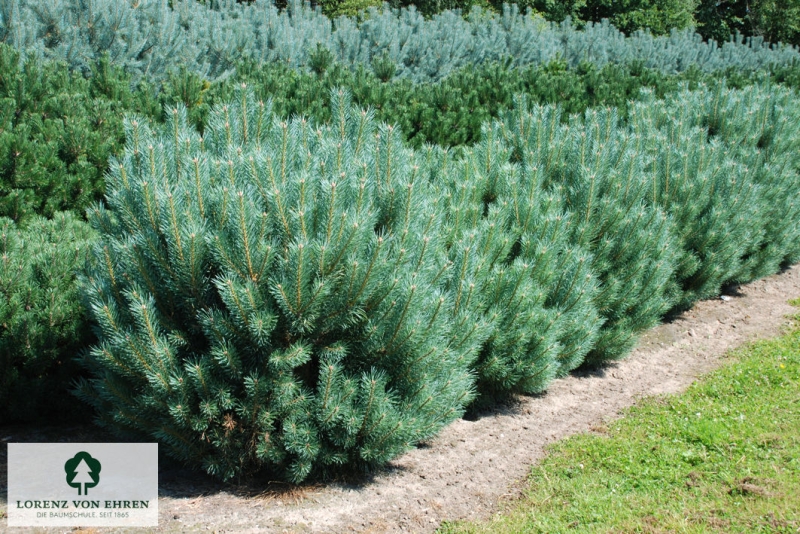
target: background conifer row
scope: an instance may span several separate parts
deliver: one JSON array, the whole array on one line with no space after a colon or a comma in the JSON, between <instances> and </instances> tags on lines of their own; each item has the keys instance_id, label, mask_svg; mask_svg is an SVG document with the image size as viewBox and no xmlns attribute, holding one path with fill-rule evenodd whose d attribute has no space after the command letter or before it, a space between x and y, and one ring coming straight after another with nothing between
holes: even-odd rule
<instances>
[{"instance_id":1,"label":"background conifer row","mask_svg":"<svg viewBox=\"0 0 800 534\"><path fill-rule=\"evenodd\" d=\"M606 18L618 29L628 35L638 30L646 30L656 35L667 35L674 29L694 28L706 40L728 41L731 35L759 36L772 43L781 42L794 45L800 44L800 2L796 0L730 0L723 2L716 0L627 0L623 2L611 0L518 0L516 3L522 13L529 11L535 16L558 23L569 17L579 28L588 22L599 22ZM458 9L468 14L475 5L501 12L505 2L494 0L388 0L387 4L394 8L413 6L427 17L448 9ZM342 15L357 16L370 7L378 7L385 3L380 0L316 0L311 4L320 6L324 14L333 19ZM207 5L214 5L217 0L196 0ZM286 0L277 0L275 5L286 6ZM240 3L248 3L254 0L235 0Z\"/></svg>"},{"instance_id":2,"label":"background conifer row","mask_svg":"<svg viewBox=\"0 0 800 534\"><path fill-rule=\"evenodd\" d=\"M638 30L647 30L656 35L667 35L674 29L681 30L694 27L703 38L726 42L732 34L739 33L746 36L759 36L770 42L781 42L796 45L800 44L800 3L796 0L785 0L778 2L771 0L596 0L518 0L517 4L523 13L529 8L538 16L559 23L569 16L578 27L588 22L599 22L606 18L617 28L628 35ZM390 5L397 7L413 4L424 14L429 15L448 9L459 9L468 13L473 5L490 6L497 11L502 11L503 2L493 0L390 0ZM352 15L357 5L363 9L365 3L378 6L382 3L378 0L321 0L317 2L330 17L340 14Z\"/></svg>"},{"instance_id":3,"label":"background conifer row","mask_svg":"<svg viewBox=\"0 0 800 534\"><path fill-rule=\"evenodd\" d=\"M428 143L449 147L475 144L481 137L481 125L514 106L513 95L524 94L530 103L560 103L563 118L596 106L615 106L626 121L630 102L638 99L641 88L651 88L658 98L678 90L684 81L694 87L701 82L713 83L716 78L724 78L729 86L740 87L766 77L763 73L745 74L732 70L707 75L694 68L678 75L666 75L638 64L604 66L601 70L586 62L571 70L563 61L516 70L506 63L489 63L459 70L438 83L413 85L409 80L381 76L385 65L352 71L333 61L332 57L321 50L314 71L306 72L279 65L240 63L234 76L212 84L187 69L171 72L159 89L142 81L132 89L130 77L104 57L91 65L91 77L85 78L58 61L24 60L11 48L0 44L0 215L20 221L37 213L49 217L59 210L71 210L81 217L88 206L102 197L109 157L119 153L124 142L123 115L133 112L160 122L166 120L163 109L181 102L187 109L190 122L202 132L212 105L228 100L238 84L247 83L261 100L271 99L275 113L285 118L303 114L323 124L331 119L328 93L339 86L348 90L357 106L374 108L378 120L398 126L406 140L417 149ZM770 78L795 87L800 79L798 68L788 67L775 70Z\"/></svg>"},{"instance_id":4,"label":"background conifer row","mask_svg":"<svg viewBox=\"0 0 800 534\"><path fill-rule=\"evenodd\" d=\"M108 53L111 63L124 69L135 82L144 79L158 84L171 71L181 65L211 81L229 75L240 61L248 59L260 63L280 63L297 68L311 68L315 53L320 47L329 51L338 62L350 69L369 65L378 60L392 63L394 75L419 83L439 80L464 66L509 59L515 67L546 63L559 58L573 67L584 61L599 66L641 60L645 66L667 73L681 72L693 65L706 73L728 68L753 71L797 61L799 53L790 47L768 45L761 38L738 38L719 45L685 29L659 38L640 30L627 37L608 23L590 23L580 31L567 21L556 24L522 14L516 6L507 6L498 14L475 7L466 18L458 11L443 11L426 20L414 7L397 10L371 7L361 19L341 17L332 22L320 11L294 0L282 11L266 0L243 3L227 0L205 4L192 0L125 0L55 0L44 3L34 0L0 0L0 40L27 54L64 60L72 69L88 75L93 61Z\"/></svg>"}]
</instances>

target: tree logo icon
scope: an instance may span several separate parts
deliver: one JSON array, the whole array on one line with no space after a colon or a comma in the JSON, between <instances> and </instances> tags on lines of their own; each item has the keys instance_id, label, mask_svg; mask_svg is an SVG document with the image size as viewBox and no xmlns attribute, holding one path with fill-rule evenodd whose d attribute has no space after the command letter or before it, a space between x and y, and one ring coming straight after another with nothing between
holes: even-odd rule
<instances>
[{"instance_id":1,"label":"tree logo icon","mask_svg":"<svg viewBox=\"0 0 800 534\"><path fill-rule=\"evenodd\" d=\"M78 453L72 458L67 461L64 466L66 474L66 479L68 486L79 489L79 495L87 495L88 489L98 485L100 478L101 465L99 461L93 458L89 453L83 451Z\"/></svg>"}]
</instances>

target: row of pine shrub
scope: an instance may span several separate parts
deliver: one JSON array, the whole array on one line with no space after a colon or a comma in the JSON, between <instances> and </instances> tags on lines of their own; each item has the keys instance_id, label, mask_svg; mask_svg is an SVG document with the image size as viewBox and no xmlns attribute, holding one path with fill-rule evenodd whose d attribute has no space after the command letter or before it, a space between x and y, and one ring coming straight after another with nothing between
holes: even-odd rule
<instances>
[{"instance_id":1,"label":"row of pine shrub","mask_svg":"<svg viewBox=\"0 0 800 534\"><path fill-rule=\"evenodd\" d=\"M792 87L800 87L800 67L776 68L769 76L761 73L746 74L731 70L706 75L694 68L677 75L667 75L637 63L598 68L586 62L571 70L562 60L543 65L516 69L506 63L490 63L461 69L436 84L413 84L410 80L392 78L392 65L378 62L368 69L349 70L336 63L328 50L318 50L310 73L282 65L241 63L232 77L212 83L185 69L172 72L158 88L143 82L131 86L131 77L105 57L92 64L89 78L70 71L64 63L22 57L11 48L0 44L0 215L19 221L36 214L52 217L55 212L69 210L82 217L88 206L102 198L109 157L118 154L124 143L123 117L131 112L162 123L166 119L163 110L181 103L186 107L190 122L203 132L210 108L229 99L238 84L247 83L261 100L271 99L274 112L285 118L301 114L322 123L332 119L328 96L333 88L347 88L357 106L374 108L378 120L398 126L405 140L416 149L430 143L449 147L475 144L481 137L481 126L514 106L514 95L525 95L530 103L559 103L563 119L592 107L609 106L617 108L623 120L627 120L630 102L639 99L641 88L650 88L659 98L679 90L685 84L712 83L721 78L731 87L741 87L759 80L771 79Z\"/></svg>"},{"instance_id":2,"label":"row of pine shrub","mask_svg":"<svg viewBox=\"0 0 800 534\"><path fill-rule=\"evenodd\" d=\"M694 28L706 40L712 39L725 43L730 36L737 33L748 37L757 36L774 43L781 42L794 45L800 44L800 0L785 0L779 3L772 0L730 0L722 2L714 0L581 0L519 0L514 2L523 13L529 10L535 16L559 23L568 17L579 27L606 19L627 35L643 29L655 35L665 35L676 29ZM426 17L443 11L457 9L468 14L475 5L502 13L505 2L498 0L413 0L316 0L311 4L319 6L324 14L333 19L343 16L357 16L370 7L377 8L385 3L393 8L412 6ZM196 0L210 6L219 6L218 0ZM286 0L277 0L276 5L286 7ZM251 3L255 0L235 0L240 3Z\"/></svg>"},{"instance_id":3,"label":"row of pine shrub","mask_svg":"<svg viewBox=\"0 0 800 534\"><path fill-rule=\"evenodd\" d=\"M105 202L90 209L92 259L82 269L80 289L98 339L81 355L84 371L77 393L96 410L98 422L125 439L158 440L170 456L225 479L265 470L291 480L378 466L429 437L470 408L515 393L535 393L582 363L593 365L625 356L639 334L669 311L718 293L723 286L763 276L800 259L797 146L800 141L800 109L792 91L772 86L753 86L744 91L718 86L633 103L625 124L613 108L591 109L564 122L559 107L520 101L497 120L485 123L480 142L455 151L431 145L412 151L397 131L352 104L346 91L332 92L331 121L325 125L299 116L286 121L243 87L209 114L202 138L180 105L171 110L163 127L133 116L126 121L126 149L110 163Z\"/></svg>"},{"instance_id":4,"label":"row of pine shrub","mask_svg":"<svg viewBox=\"0 0 800 534\"><path fill-rule=\"evenodd\" d=\"M576 26L581 27L590 22L600 22L606 18L618 29L628 35L640 30L646 30L656 35L665 35L676 29L681 30L693 28L706 40L728 41L731 35L757 36L774 43L780 42L800 46L800 2L796 0L785 0L778 2L771 0L568 0L517 0L516 4L522 13L530 9L534 15L559 23L569 17ZM421 12L427 16L449 9L460 9L467 14L476 5L502 11L504 2L496 0L389 0L389 5L396 7L413 5ZM381 6L381 0L316 0L327 16L353 15L369 6Z\"/></svg>"},{"instance_id":5,"label":"row of pine shrub","mask_svg":"<svg viewBox=\"0 0 800 534\"><path fill-rule=\"evenodd\" d=\"M515 5L505 6L499 14L476 7L466 15L453 9L426 18L414 8L372 7L360 17L339 17L333 22L319 10L293 0L281 11L269 0L241 3L231 0L202 3L192 0L80 0L1 0L0 5L0 41L28 55L65 61L72 70L89 74L93 62L108 54L112 65L123 68L135 81L160 82L180 65L209 80L227 77L242 60L308 69L319 46L329 51L339 64L351 69L386 60L394 66L393 75L419 83L437 81L464 67L488 62L509 60L514 67L544 64L560 58L573 68L584 61L599 67L642 61L646 67L668 73L681 72L693 66L707 73L731 68L751 72L798 61L798 51L792 47L768 45L762 38L735 38L718 45L687 29L659 37L642 30L626 36L606 21L577 28L568 21L554 23L526 14Z\"/></svg>"}]
</instances>

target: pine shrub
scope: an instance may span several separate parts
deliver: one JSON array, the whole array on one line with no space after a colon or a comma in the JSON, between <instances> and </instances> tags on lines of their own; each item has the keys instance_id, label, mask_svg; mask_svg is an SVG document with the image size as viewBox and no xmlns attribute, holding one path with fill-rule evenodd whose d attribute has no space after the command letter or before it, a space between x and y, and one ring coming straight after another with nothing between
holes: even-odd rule
<instances>
[{"instance_id":1,"label":"pine shrub","mask_svg":"<svg viewBox=\"0 0 800 534\"><path fill-rule=\"evenodd\" d=\"M529 106L524 100L505 119L505 136L512 149L512 158L520 161L522 165L542 172L544 188L557 193L564 200L562 209L572 212L569 222L572 242L591 253L591 268L599 279L599 290L592 296L604 324L584 360L591 365L622 357L633 347L639 332L656 324L671 305L676 293L672 277L679 250L674 240L671 219L656 205L647 201L648 182L644 175L641 137L626 134L619 124L615 109L589 110L583 118L575 117L566 125L561 123L558 107Z\"/></svg>"},{"instance_id":2,"label":"pine shrub","mask_svg":"<svg viewBox=\"0 0 800 534\"><path fill-rule=\"evenodd\" d=\"M332 88L347 88L358 106L375 108L377 120L397 125L415 149L432 142L443 146L471 145L480 141L482 125L512 106L514 95L525 94L531 102L560 104L566 116L597 106L615 106L626 120L630 102L638 100L641 87L651 88L659 98L679 90L684 80L692 87L701 82L713 83L716 77L692 68L678 75L666 75L637 63L597 68L586 62L571 70L563 60L517 70L508 63L488 63L459 70L437 83L413 84L409 79L392 79L390 60L375 62L370 69L349 70L333 58L325 47L318 48L315 70L307 72L279 64L257 65L251 61L240 63L234 77L212 83L184 67L169 73L159 88L140 82L133 90L130 77L106 55L91 65L89 79L70 73L63 63L25 59L0 43L0 63L5 73L0 79L0 214L22 221L33 214L49 216L59 210L70 210L82 215L90 204L102 197L108 158L120 152L124 139L122 116L133 112L160 122L166 120L162 109L184 104L190 122L202 132L211 107L229 100L240 83L247 82L261 99L272 99L274 113L286 118L302 114L324 124L332 119L328 97ZM731 87L748 85L760 77L729 71L719 73ZM792 69L782 69L779 78L793 84Z\"/></svg>"},{"instance_id":3,"label":"pine shrub","mask_svg":"<svg viewBox=\"0 0 800 534\"><path fill-rule=\"evenodd\" d=\"M692 104L701 105L705 95L682 93L690 102L680 110L673 108L668 111L657 103L639 106L633 111L635 124L633 128L646 142L652 155L652 163L648 173L653 179L652 202L663 206L675 219L675 231L680 237L683 254L675 275L684 292L676 308L688 308L696 301L719 294L724 283L737 279L743 267L743 258L762 238L760 220L759 190L742 163L731 156L729 148L717 140L709 140L707 131L694 124L690 117ZM658 119L646 118L647 114L665 112L677 113L658 126Z\"/></svg>"},{"instance_id":4,"label":"pine shrub","mask_svg":"<svg viewBox=\"0 0 800 534\"><path fill-rule=\"evenodd\" d=\"M20 64L18 54L4 45L0 50L0 147L0 215L18 220L36 212L51 217L56 211L85 206L96 200L95 193L100 189L106 164L114 144L115 135L111 135L105 117L113 116L107 106L100 106L88 96L88 82L70 74L64 66L52 63L40 68L34 58Z\"/></svg>"},{"instance_id":5,"label":"pine shrub","mask_svg":"<svg viewBox=\"0 0 800 534\"><path fill-rule=\"evenodd\" d=\"M124 112L158 110L157 101L145 88L132 92L127 76L103 58L93 66L93 75L91 80L70 72L64 64L51 61L38 61L33 55L22 60L17 52L5 45L0 45L0 215L19 221L36 214L52 217L58 211L70 210L80 215L92 203L101 199L108 159L120 149L124 137L121 117Z\"/></svg>"},{"instance_id":6,"label":"pine shrub","mask_svg":"<svg viewBox=\"0 0 800 534\"><path fill-rule=\"evenodd\" d=\"M518 257L533 266L532 277L545 292L544 306L551 312L552 322L548 324L549 330L554 330L557 343L555 376L562 376L579 366L597 341L603 321L595 302L598 291L598 279L592 268L592 257L586 248L572 239L571 229L575 215L566 209L563 197L555 191L545 189L545 171L537 166L520 166L519 171L513 175L502 201L511 211L514 236L518 245ZM500 138L499 132L493 135Z\"/></svg>"},{"instance_id":7,"label":"pine shrub","mask_svg":"<svg viewBox=\"0 0 800 534\"><path fill-rule=\"evenodd\" d=\"M73 418L84 411L67 390L80 372L75 359L81 349L89 346L93 341L87 313L81 305L76 280L77 271L85 266L95 234L86 223L67 213L56 213L52 221L35 216L22 228L7 218L0 219L0 423L42 420L52 417L60 419Z\"/></svg>"},{"instance_id":8,"label":"pine shrub","mask_svg":"<svg viewBox=\"0 0 800 534\"><path fill-rule=\"evenodd\" d=\"M744 268L736 281L748 281L765 276L800 260L800 225L795 224L800 218L800 205L797 201L797 192L800 188L800 166L795 156L800 148L800 108L795 91L769 84L752 86L744 90L729 88L722 84L698 93L696 97L705 95L704 106L691 107L701 114L698 122L709 134L723 142L732 152L734 157L744 165L750 178L760 190L759 217L751 222L763 226L763 238L756 248L744 251ZM665 100L670 107L677 107L679 100L676 96Z\"/></svg>"},{"instance_id":9,"label":"pine shrub","mask_svg":"<svg viewBox=\"0 0 800 534\"><path fill-rule=\"evenodd\" d=\"M480 320L457 303L448 289L453 271L438 233L442 221L432 194L395 128L377 125L369 113L352 110L345 95L335 94L331 127L316 127L303 118L283 123L272 115L269 106L240 91L233 102L213 110L202 138L187 125L185 110L177 107L163 130L151 131L142 121L128 120L126 152L111 165L106 196L108 209L98 205L89 218L102 237L95 249L98 265L87 274L84 287L101 340L84 359L94 378L81 384L79 394L97 409L100 423L120 435L158 440L169 455L224 479L265 469L296 482L328 470L379 466L459 417L474 396L471 368L483 336Z\"/></svg>"},{"instance_id":10,"label":"pine shrub","mask_svg":"<svg viewBox=\"0 0 800 534\"><path fill-rule=\"evenodd\" d=\"M534 393L544 390L556 371L557 340L554 314L545 308L546 291L532 276L536 265L522 258L514 258L513 248L518 245L511 227L511 211L505 202L496 200L500 190L512 185L509 177L516 171L503 161L496 141L488 139L445 168L438 178L442 185L443 210L448 216L448 248L455 272L465 273L456 279L453 291L457 302L467 308L478 309L490 326L490 334L482 348L475 366L481 405L515 391Z\"/></svg>"},{"instance_id":11,"label":"pine shrub","mask_svg":"<svg viewBox=\"0 0 800 534\"><path fill-rule=\"evenodd\" d=\"M558 194L544 191L541 170L508 162L511 158L497 125L486 125L482 142L452 160L434 158L444 211L447 215L447 241L451 259L456 267L469 273L468 288L456 287L457 294L467 294L471 304L481 312L493 330L482 347L475 369L480 405L515 392L536 393L543 391L552 379L576 368L597 338L600 322L593 300L598 286L590 268L590 256L570 242L569 217Z\"/></svg>"},{"instance_id":12,"label":"pine shrub","mask_svg":"<svg viewBox=\"0 0 800 534\"><path fill-rule=\"evenodd\" d=\"M723 83L714 88L682 92L661 102L653 100L637 103L632 111L632 129L646 140L652 157L653 200L674 216L684 255L676 275L684 293L677 308L687 308L695 301L717 295L725 284L745 282L774 273L783 265L796 261L800 234L797 225L800 215L796 195L800 182L792 156L798 146L797 107L790 92L780 89L754 86L745 91L730 90Z\"/></svg>"}]
</instances>

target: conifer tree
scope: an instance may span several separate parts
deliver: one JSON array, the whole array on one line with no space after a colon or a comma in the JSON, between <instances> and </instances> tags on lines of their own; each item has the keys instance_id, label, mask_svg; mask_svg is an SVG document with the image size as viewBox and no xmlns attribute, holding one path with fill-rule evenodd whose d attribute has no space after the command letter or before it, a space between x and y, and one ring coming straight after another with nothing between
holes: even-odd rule
<instances>
[{"instance_id":1,"label":"conifer tree","mask_svg":"<svg viewBox=\"0 0 800 534\"><path fill-rule=\"evenodd\" d=\"M676 220L675 232L680 236L683 256L675 275L684 292L677 307L686 308L695 301L718 294L726 283L740 283L771 274L795 257L800 235L796 222L800 217L795 192L800 184L791 156L800 141L799 130L792 118L797 116L797 106L787 99L784 90L753 88L746 91L732 91L722 83L713 88L682 92L662 102L651 99L636 104L632 110L632 129L646 140L652 158L653 200L663 206Z\"/></svg>"},{"instance_id":2,"label":"conifer tree","mask_svg":"<svg viewBox=\"0 0 800 534\"><path fill-rule=\"evenodd\" d=\"M544 64L560 57L573 68L586 61L600 67L610 63L624 64L637 60L668 74L694 68L711 73L728 67L750 72L790 64L798 59L798 51L788 46L772 46L758 38L706 42L689 28L659 37L641 31L627 37L608 22L587 24L581 31L568 21L557 24L526 16L524 7L504 5L501 14L474 7L466 17L459 11L448 10L427 19L413 7L399 10L371 7L365 16L328 19L319 8L296 0L289 0L281 11L269 0L240 3L233 0L221 0L205 5L194 0L139 0L132 2L113 0L0 0L0 40L24 53L64 60L72 69L88 75L91 63L106 54L129 74L135 84L143 78L160 83L181 65L211 81L229 76L240 61L251 60L262 63L280 63L295 68L310 69L318 43L349 69L369 68L376 59L388 58L394 66L393 75L420 83L438 81L464 66L509 59L517 66ZM686 10L679 7L675 18L656 9L647 15L654 21L672 20L684 27ZM634 28L647 20L619 21ZM544 1L558 10L563 2ZM669 0L673 4L685 4L684 0Z\"/></svg>"},{"instance_id":3,"label":"conifer tree","mask_svg":"<svg viewBox=\"0 0 800 534\"><path fill-rule=\"evenodd\" d=\"M108 105L101 107L89 97L88 82L71 75L63 65L52 63L40 66L34 57L21 63L19 55L7 46L0 46L0 121L0 216L9 217L17 221L36 213L52 216L56 211L84 207L95 200L109 154L116 141L113 125L98 119L109 112Z\"/></svg>"},{"instance_id":4,"label":"conifer tree","mask_svg":"<svg viewBox=\"0 0 800 534\"><path fill-rule=\"evenodd\" d=\"M522 166L513 176L514 180L508 190L507 202L513 213L513 231L519 245L519 257L533 265L532 277L546 292L545 305L552 313L553 322L551 328L555 330L559 346L556 358L556 376L562 376L579 366L596 343L603 321L595 301L598 291L598 280L592 268L592 258L586 247L573 241L571 231L573 215L564 208L564 200L556 191L546 191L543 170L534 166Z\"/></svg>"},{"instance_id":5,"label":"conifer tree","mask_svg":"<svg viewBox=\"0 0 800 534\"><path fill-rule=\"evenodd\" d=\"M491 328L491 333L481 350L475 369L482 404L513 392L538 392L543 390L555 374L558 349L557 330L554 326L554 314L545 308L546 290L533 279L533 265L511 253L517 243L512 230L511 211L504 199L498 202L498 192L512 186L510 175L516 170L503 159L502 146L495 140L484 140L480 145L467 152L439 173L438 178L443 188L441 209L448 215L447 242L455 273L464 273L454 279L453 293L459 306L479 310Z\"/></svg>"},{"instance_id":6,"label":"conifer tree","mask_svg":"<svg viewBox=\"0 0 800 534\"><path fill-rule=\"evenodd\" d=\"M800 225L796 224L800 217L800 204L797 200L797 192L800 188L800 166L794 156L800 148L800 110L793 90L773 85L754 85L744 90L728 88L724 79L713 87L695 94L702 104L693 108L700 115L699 124L724 144L734 159L741 162L747 172L747 179L757 186L760 194L758 205L759 216L750 222L762 226L762 240L753 248L744 251L743 271L738 275L739 281L747 281L774 273L780 267L790 265L800 260ZM666 100L666 104L672 108L678 105L677 95Z\"/></svg>"},{"instance_id":7,"label":"conifer tree","mask_svg":"<svg viewBox=\"0 0 800 534\"><path fill-rule=\"evenodd\" d=\"M316 127L303 118L281 123L267 106L240 89L234 101L213 111L203 138L186 126L185 110L176 108L163 131L152 131L138 120L128 120L126 153L110 167L106 206L94 209L90 219L102 237L96 248L98 266L87 274L84 288L101 339L84 360L95 377L81 384L79 394L97 408L100 423L120 434L159 440L168 454L224 479L266 468L297 483L313 472L380 465L459 417L474 395L470 369L481 341L480 322L447 291L452 269L439 235L442 219L410 153L401 144L396 129L375 124L370 113L351 110L346 94L335 94L331 127Z\"/></svg>"}]
</instances>

